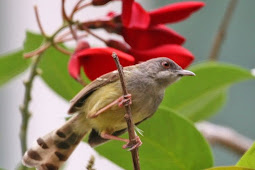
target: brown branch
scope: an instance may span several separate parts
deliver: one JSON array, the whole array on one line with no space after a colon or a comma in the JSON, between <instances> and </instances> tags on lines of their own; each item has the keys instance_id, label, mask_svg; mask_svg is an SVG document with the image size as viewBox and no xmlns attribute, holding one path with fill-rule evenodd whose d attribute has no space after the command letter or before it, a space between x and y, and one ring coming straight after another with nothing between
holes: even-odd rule
<instances>
[{"instance_id":1,"label":"brown branch","mask_svg":"<svg viewBox=\"0 0 255 170\"><path fill-rule=\"evenodd\" d=\"M136 144L136 137L133 120L132 119L131 108L129 103L127 102L128 103L124 103L125 108L126 112L124 116L124 117L126 120L128 128L129 140L132 144ZM112 56L113 57L115 62L118 69L120 80L122 86L123 94L124 99L128 99L127 97L128 93L125 85L124 76L123 76L124 74L122 68L122 67L120 64L119 59L116 53L113 53ZM138 148L136 148L132 150L131 151L133 162L133 164L134 170L140 170L139 158L138 149Z\"/></svg>"},{"instance_id":2,"label":"brown branch","mask_svg":"<svg viewBox=\"0 0 255 170\"><path fill-rule=\"evenodd\" d=\"M77 8L78 9L74 12L76 12L89 6L92 5L92 1L90 2L85 4Z\"/></svg>"},{"instance_id":3,"label":"brown branch","mask_svg":"<svg viewBox=\"0 0 255 170\"><path fill-rule=\"evenodd\" d=\"M31 114L29 110L29 106L31 99L31 93L34 79L39 73L38 69L38 65L42 55L41 54L34 57L36 58L33 61L29 75L29 76L28 80L24 81L25 91L23 102L24 103L20 106L20 110L22 118L21 126L20 131L20 138L22 153L22 155L26 152L27 148L27 130L29 121ZM28 168L22 165L20 165L19 168L21 170L27 170Z\"/></svg>"},{"instance_id":4,"label":"brown branch","mask_svg":"<svg viewBox=\"0 0 255 170\"><path fill-rule=\"evenodd\" d=\"M61 43L70 41L75 40L71 37L66 38L58 39L54 42L57 43ZM79 36L76 38L80 39L88 36L88 34L84 34Z\"/></svg>"},{"instance_id":5,"label":"brown branch","mask_svg":"<svg viewBox=\"0 0 255 170\"><path fill-rule=\"evenodd\" d=\"M43 28L40 20L37 6L35 4L34 9L37 23L41 33L44 37L48 37L47 36Z\"/></svg>"},{"instance_id":6,"label":"brown branch","mask_svg":"<svg viewBox=\"0 0 255 170\"><path fill-rule=\"evenodd\" d=\"M79 0L74 7L70 15L71 20L72 19L75 13L78 9L80 5L84 0Z\"/></svg>"},{"instance_id":7,"label":"brown branch","mask_svg":"<svg viewBox=\"0 0 255 170\"><path fill-rule=\"evenodd\" d=\"M31 52L25 53L24 56L26 58L32 57L38 55L39 55L51 46L51 43L45 43L42 45L37 49Z\"/></svg>"},{"instance_id":8,"label":"brown branch","mask_svg":"<svg viewBox=\"0 0 255 170\"><path fill-rule=\"evenodd\" d=\"M100 40L106 44L107 44L107 41L96 34L94 33L89 29L87 27L83 26L82 29L86 31L86 32L90 34L96 38Z\"/></svg>"},{"instance_id":9,"label":"brown branch","mask_svg":"<svg viewBox=\"0 0 255 170\"><path fill-rule=\"evenodd\" d=\"M196 126L205 137L212 145L216 144L221 145L231 150L236 153L241 155L245 153L251 146L253 142L252 140L242 135L230 128L214 124L205 121L203 122L197 123Z\"/></svg>"},{"instance_id":10,"label":"brown branch","mask_svg":"<svg viewBox=\"0 0 255 170\"><path fill-rule=\"evenodd\" d=\"M65 0L63 0L61 1L61 5L62 17L64 22L69 20L65 10Z\"/></svg>"},{"instance_id":11,"label":"brown branch","mask_svg":"<svg viewBox=\"0 0 255 170\"><path fill-rule=\"evenodd\" d=\"M64 54L68 55L72 55L73 53L72 52L67 50L63 48L57 44L53 44L54 47L59 51Z\"/></svg>"},{"instance_id":12,"label":"brown branch","mask_svg":"<svg viewBox=\"0 0 255 170\"><path fill-rule=\"evenodd\" d=\"M55 43L63 42L62 41L62 39L64 39L71 34L69 29L68 31L67 29L67 31L63 33L57 37L55 39Z\"/></svg>"},{"instance_id":13,"label":"brown branch","mask_svg":"<svg viewBox=\"0 0 255 170\"><path fill-rule=\"evenodd\" d=\"M72 25L71 25L69 21L69 28L74 40L77 41L78 41L78 37L76 33L73 29Z\"/></svg>"},{"instance_id":14,"label":"brown branch","mask_svg":"<svg viewBox=\"0 0 255 170\"><path fill-rule=\"evenodd\" d=\"M228 7L221 22L221 23L216 36L215 37L211 50L209 54L209 60L215 61L218 60L219 56L219 54L221 47L226 35L226 32L227 30L231 19L234 11L236 7L238 1L236 0L231 0L228 5Z\"/></svg>"},{"instance_id":15,"label":"brown branch","mask_svg":"<svg viewBox=\"0 0 255 170\"><path fill-rule=\"evenodd\" d=\"M80 77L76 79L78 83L79 82L83 87L84 85L84 87L88 84Z\"/></svg>"}]
</instances>

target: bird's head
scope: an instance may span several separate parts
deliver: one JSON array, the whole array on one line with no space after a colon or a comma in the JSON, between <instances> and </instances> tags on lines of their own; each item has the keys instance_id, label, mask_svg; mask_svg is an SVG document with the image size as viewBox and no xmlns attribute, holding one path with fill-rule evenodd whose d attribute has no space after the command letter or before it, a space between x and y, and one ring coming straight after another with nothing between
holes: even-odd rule
<instances>
[{"instance_id":1,"label":"bird's head","mask_svg":"<svg viewBox=\"0 0 255 170\"><path fill-rule=\"evenodd\" d=\"M180 66L170 59L169 58L161 57L159 58L155 58L142 63L142 67L144 67L146 72L149 73L146 75L148 75L154 79L160 86L166 87L171 84L180 79L181 77L186 76L194 76L196 75L192 72L187 70L182 69Z\"/></svg>"}]
</instances>

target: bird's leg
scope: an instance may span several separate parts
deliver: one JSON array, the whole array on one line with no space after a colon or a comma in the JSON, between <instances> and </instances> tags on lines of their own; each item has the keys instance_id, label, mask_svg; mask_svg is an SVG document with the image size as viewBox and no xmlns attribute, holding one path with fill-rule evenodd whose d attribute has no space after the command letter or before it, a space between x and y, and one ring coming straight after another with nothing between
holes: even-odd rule
<instances>
[{"instance_id":1,"label":"bird's leg","mask_svg":"<svg viewBox=\"0 0 255 170\"><path fill-rule=\"evenodd\" d=\"M131 95L132 94L128 94L124 96L122 96L118 99L118 103L119 107L122 107L126 105L131 105L132 104Z\"/></svg>"},{"instance_id":2,"label":"bird's leg","mask_svg":"<svg viewBox=\"0 0 255 170\"><path fill-rule=\"evenodd\" d=\"M106 106L99 110L95 113L90 115L90 116L87 117L90 118L95 118L110 108L115 105L118 104L119 107L124 107L122 106L126 104L130 104L132 103L131 100L131 94L127 94L129 95L119 97L119 98Z\"/></svg>"},{"instance_id":3,"label":"bird's leg","mask_svg":"<svg viewBox=\"0 0 255 170\"><path fill-rule=\"evenodd\" d=\"M116 140L126 142L126 144L121 147L124 149L130 148L128 149L129 151L139 147L143 144L142 143L139 137L140 136L136 136L136 138L134 142L130 142L130 141L131 140L122 138L115 136L114 136L110 134L108 134L104 132L103 131L100 135L102 138L112 140Z\"/></svg>"},{"instance_id":4,"label":"bird's leg","mask_svg":"<svg viewBox=\"0 0 255 170\"><path fill-rule=\"evenodd\" d=\"M139 136L136 136L135 141L134 142L130 142L130 141L121 147L124 149L130 148L127 150L130 151L141 146L142 145L142 141L141 141Z\"/></svg>"}]
</instances>

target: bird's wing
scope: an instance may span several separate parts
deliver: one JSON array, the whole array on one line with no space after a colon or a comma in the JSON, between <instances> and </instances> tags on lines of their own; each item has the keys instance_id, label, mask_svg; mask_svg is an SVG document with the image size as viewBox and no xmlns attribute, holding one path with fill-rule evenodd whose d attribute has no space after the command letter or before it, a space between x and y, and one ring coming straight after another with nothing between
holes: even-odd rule
<instances>
[{"instance_id":1,"label":"bird's wing","mask_svg":"<svg viewBox=\"0 0 255 170\"><path fill-rule=\"evenodd\" d=\"M71 114L77 111L77 109L81 107L87 98L89 96L95 91L105 85L116 81L119 80L119 76L117 71L113 71L113 72L108 73L104 75L103 75L92 82L86 86L70 101L71 103L70 109L69 109L68 113Z\"/></svg>"}]
</instances>

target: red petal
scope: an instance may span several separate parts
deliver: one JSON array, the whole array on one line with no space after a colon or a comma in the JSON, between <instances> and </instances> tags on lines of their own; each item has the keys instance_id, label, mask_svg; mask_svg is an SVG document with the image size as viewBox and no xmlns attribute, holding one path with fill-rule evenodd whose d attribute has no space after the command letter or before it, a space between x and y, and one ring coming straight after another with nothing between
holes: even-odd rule
<instances>
[{"instance_id":1,"label":"red petal","mask_svg":"<svg viewBox=\"0 0 255 170\"><path fill-rule=\"evenodd\" d=\"M131 28L147 28L150 22L150 18L149 14L145 11L139 3L134 2L131 0L123 0L122 7L122 22L124 27Z\"/></svg>"},{"instance_id":2,"label":"red petal","mask_svg":"<svg viewBox=\"0 0 255 170\"><path fill-rule=\"evenodd\" d=\"M174 61L183 68L185 68L190 65L194 58L193 54L191 52L179 45L162 45L164 46L159 46L159 47L148 50L135 50L133 49L129 52L136 58L136 62L139 63L139 62L148 60L153 58L160 57L167 57L173 60Z\"/></svg>"},{"instance_id":3,"label":"red petal","mask_svg":"<svg viewBox=\"0 0 255 170\"><path fill-rule=\"evenodd\" d=\"M80 77L80 70L81 66L76 54L73 54L70 59L68 65L68 70L70 75L75 79L79 79Z\"/></svg>"},{"instance_id":4,"label":"red petal","mask_svg":"<svg viewBox=\"0 0 255 170\"><path fill-rule=\"evenodd\" d=\"M114 61L112 57L112 53L114 52L118 55L121 65L124 66L133 65L135 60L133 56L130 55L120 51L113 48L91 48L93 49L88 49L80 51L81 52L76 53L76 57L71 59L69 63L69 71L72 76L77 74L77 70L80 70L81 65L83 67L85 72L89 79L93 80L102 75L109 72L117 69ZM77 58L79 62L79 65L75 63L75 58ZM75 64L72 66L70 65ZM80 68L75 68L78 67Z\"/></svg>"},{"instance_id":5,"label":"red petal","mask_svg":"<svg viewBox=\"0 0 255 170\"><path fill-rule=\"evenodd\" d=\"M194 12L198 10L206 4L203 2L199 2L191 1L189 2L179 2L168 5L158 9L154 10L150 12L149 13L151 20L150 26L151 25L161 24L172 23L177 22L183 20L187 18Z\"/></svg>"},{"instance_id":6,"label":"red petal","mask_svg":"<svg viewBox=\"0 0 255 170\"><path fill-rule=\"evenodd\" d=\"M135 29L123 28L122 33L123 36L126 42L133 48L141 50L153 48L161 45L168 44L180 44L184 43L185 39L185 38L173 30L163 25L156 25L158 26L151 27L147 29Z\"/></svg>"},{"instance_id":7,"label":"red petal","mask_svg":"<svg viewBox=\"0 0 255 170\"><path fill-rule=\"evenodd\" d=\"M132 13L132 7L134 0L122 0L122 13L121 18L122 16L122 22L124 26L128 26Z\"/></svg>"}]
</instances>

